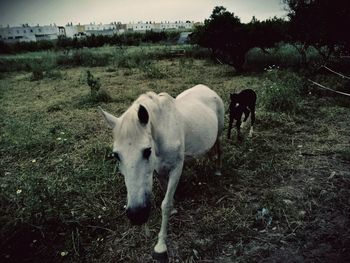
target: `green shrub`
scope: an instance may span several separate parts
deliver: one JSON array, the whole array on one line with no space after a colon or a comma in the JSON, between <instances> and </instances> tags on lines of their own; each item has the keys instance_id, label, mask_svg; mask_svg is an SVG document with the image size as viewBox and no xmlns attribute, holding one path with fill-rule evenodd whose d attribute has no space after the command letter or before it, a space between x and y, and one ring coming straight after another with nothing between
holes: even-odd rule
<instances>
[{"instance_id":1,"label":"green shrub","mask_svg":"<svg viewBox=\"0 0 350 263\"><path fill-rule=\"evenodd\" d=\"M116 67L127 68L129 69L134 68L138 66L146 60L148 60L148 54L146 54L139 52L128 53L125 49L121 48L118 48L113 51L112 55L112 59L113 63Z\"/></svg>"},{"instance_id":2,"label":"green shrub","mask_svg":"<svg viewBox=\"0 0 350 263\"><path fill-rule=\"evenodd\" d=\"M97 94L93 96L92 99L93 102L106 102L104 103L112 102L113 100L109 92L106 90L102 88L96 93Z\"/></svg>"},{"instance_id":3,"label":"green shrub","mask_svg":"<svg viewBox=\"0 0 350 263\"><path fill-rule=\"evenodd\" d=\"M154 64L150 63L144 63L142 67L142 70L147 78L154 79L161 79L165 77L166 75L157 67Z\"/></svg>"},{"instance_id":4,"label":"green shrub","mask_svg":"<svg viewBox=\"0 0 350 263\"><path fill-rule=\"evenodd\" d=\"M262 95L260 99L267 110L288 112L290 113L294 112L299 108L301 100L301 95L304 87L305 87L304 83L300 77L296 73L288 72L281 72L278 70L272 70L264 74L267 78L264 89Z\"/></svg>"},{"instance_id":5,"label":"green shrub","mask_svg":"<svg viewBox=\"0 0 350 263\"><path fill-rule=\"evenodd\" d=\"M31 71L32 73L30 79L32 81L36 81L40 80L44 78L44 68L42 64L40 63L32 63L34 64L30 65Z\"/></svg>"},{"instance_id":6,"label":"green shrub","mask_svg":"<svg viewBox=\"0 0 350 263\"><path fill-rule=\"evenodd\" d=\"M32 74L30 78L31 81L37 81L43 79L44 75L42 70L38 69L36 69L32 71Z\"/></svg>"}]
</instances>

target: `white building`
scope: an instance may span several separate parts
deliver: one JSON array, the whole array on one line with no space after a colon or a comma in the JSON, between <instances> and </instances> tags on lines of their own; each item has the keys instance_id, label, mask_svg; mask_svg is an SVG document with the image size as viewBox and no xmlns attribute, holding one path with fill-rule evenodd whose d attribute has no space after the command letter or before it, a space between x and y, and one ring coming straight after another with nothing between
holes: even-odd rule
<instances>
[{"instance_id":1,"label":"white building","mask_svg":"<svg viewBox=\"0 0 350 263\"><path fill-rule=\"evenodd\" d=\"M37 41L40 40L53 40L58 38L59 33L59 29L56 25L42 26L38 26L40 25L33 27L31 27L35 36Z\"/></svg>"},{"instance_id":2,"label":"white building","mask_svg":"<svg viewBox=\"0 0 350 263\"><path fill-rule=\"evenodd\" d=\"M14 27L8 27L10 26L0 28L0 39L5 42L9 43L22 42L26 42L42 40L50 40L57 39L59 34L59 29L56 25L42 26L36 25L38 26L30 26L27 24L22 26Z\"/></svg>"},{"instance_id":3,"label":"white building","mask_svg":"<svg viewBox=\"0 0 350 263\"><path fill-rule=\"evenodd\" d=\"M76 37L78 33L78 29L77 26L73 25L67 25L63 28L65 28L65 36L71 38L75 37L75 35Z\"/></svg>"},{"instance_id":4,"label":"white building","mask_svg":"<svg viewBox=\"0 0 350 263\"><path fill-rule=\"evenodd\" d=\"M126 30L128 31L143 32L149 30L154 30L155 28L155 24L157 23L153 22L149 21L150 22L145 22L139 21L141 22L134 23L130 23L126 25Z\"/></svg>"},{"instance_id":5,"label":"white building","mask_svg":"<svg viewBox=\"0 0 350 263\"><path fill-rule=\"evenodd\" d=\"M5 42L11 43L18 42L23 42L36 41L36 40L33 28L30 27L26 25L22 25L24 26L13 27L9 27L9 26L0 28L0 39Z\"/></svg>"},{"instance_id":6,"label":"white building","mask_svg":"<svg viewBox=\"0 0 350 263\"><path fill-rule=\"evenodd\" d=\"M153 30L154 31L175 30L184 30L184 29L188 30L193 28L193 22L189 21L184 22L182 21L176 21L174 22L166 21L158 23L150 21L148 22L144 22L130 23L126 25L127 32L128 31L130 31L141 32Z\"/></svg>"},{"instance_id":7,"label":"white building","mask_svg":"<svg viewBox=\"0 0 350 263\"><path fill-rule=\"evenodd\" d=\"M152 30L158 32L168 30L191 30L195 24L190 21L182 22L184 21L178 21L172 22L166 21L158 23L150 21L146 22L141 22L125 24L120 23L98 24L92 23L84 25L74 25L70 23L65 26L66 27L53 25L41 26L30 26L27 24L16 27L0 27L0 40L8 43L36 41L41 40L53 40L58 38L58 36L65 36L70 38L83 36L100 35L111 36L115 34L121 34L127 32L144 32Z\"/></svg>"},{"instance_id":8,"label":"white building","mask_svg":"<svg viewBox=\"0 0 350 263\"><path fill-rule=\"evenodd\" d=\"M166 22L161 22L159 25L160 30L173 30L192 29L193 27L193 22L189 21L184 22L182 21L174 21L176 22L164 21Z\"/></svg>"},{"instance_id":9,"label":"white building","mask_svg":"<svg viewBox=\"0 0 350 263\"><path fill-rule=\"evenodd\" d=\"M92 35L112 35L116 33L117 33L117 27L116 23L104 24L100 23L100 24L91 23L83 26L85 26L85 34L89 36Z\"/></svg>"}]
</instances>

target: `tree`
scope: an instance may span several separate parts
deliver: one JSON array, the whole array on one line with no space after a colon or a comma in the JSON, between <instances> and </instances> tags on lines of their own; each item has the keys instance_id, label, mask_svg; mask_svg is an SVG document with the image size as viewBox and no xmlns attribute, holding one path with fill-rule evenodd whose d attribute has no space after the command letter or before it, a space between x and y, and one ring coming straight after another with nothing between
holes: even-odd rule
<instances>
[{"instance_id":1,"label":"tree","mask_svg":"<svg viewBox=\"0 0 350 263\"><path fill-rule=\"evenodd\" d=\"M286 36L288 24L288 22L281 18L273 17L275 18L264 20L266 21L260 21L253 17L251 21L248 25L249 31L253 40L253 46L261 48L264 52L268 52L265 50L273 46L277 43L286 40Z\"/></svg>"},{"instance_id":2,"label":"tree","mask_svg":"<svg viewBox=\"0 0 350 263\"><path fill-rule=\"evenodd\" d=\"M243 24L238 17L231 13L221 6L218 6L214 8L209 19L206 19L203 26L196 29L192 37L193 42L210 49L214 57L223 61L223 62L233 66L237 72L242 71L246 53L253 47L259 47L265 50L283 39L283 33L284 21L276 18L266 21L260 22L253 18L252 22L248 24Z\"/></svg>"},{"instance_id":3,"label":"tree","mask_svg":"<svg viewBox=\"0 0 350 263\"><path fill-rule=\"evenodd\" d=\"M290 24L288 32L290 40L298 50L302 57L302 63L306 65L307 64L306 53L309 46L315 47L326 63L332 55L341 52L349 52L350 44L348 31L350 26L350 6L347 0L284 0L284 3L287 5L288 15L290 19Z\"/></svg>"},{"instance_id":4,"label":"tree","mask_svg":"<svg viewBox=\"0 0 350 263\"><path fill-rule=\"evenodd\" d=\"M223 6L216 6L214 9L209 19L206 19L203 27L199 27L194 33L193 36L194 41L201 46L209 48L214 56L233 66L238 71L242 71L243 67L245 53L249 50L247 43L242 43L247 41L247 36L244 36L243 24L241 23L239 18L232 13L228 12Z\"/></svg>"}]
</instances>

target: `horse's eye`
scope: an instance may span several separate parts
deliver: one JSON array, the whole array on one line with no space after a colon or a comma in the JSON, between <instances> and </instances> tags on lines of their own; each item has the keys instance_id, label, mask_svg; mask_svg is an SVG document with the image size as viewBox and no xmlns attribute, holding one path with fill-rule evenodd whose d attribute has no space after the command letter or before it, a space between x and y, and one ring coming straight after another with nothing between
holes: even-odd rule
<instances>
[{"instance_id":1,"label":"horse's eye","mask_svg":"<svg viewBox=\"0 0 350 263\"><path fill-rule=\"evenodd\" d=\"M117 152L113 152L113 157L118 161L120 161L120 158Z\"/></svg>"},{"instance_id":2,"label":"horse's eye","mask_svg":"<svg viewBox=\"0 0 350 263\"><path fill-rule=\"evenodd\" d=\"M148 159L149 159L149 158L151 154L151 147L144 149L143 152L143 158Z\"/></svg>"}]
</instances>

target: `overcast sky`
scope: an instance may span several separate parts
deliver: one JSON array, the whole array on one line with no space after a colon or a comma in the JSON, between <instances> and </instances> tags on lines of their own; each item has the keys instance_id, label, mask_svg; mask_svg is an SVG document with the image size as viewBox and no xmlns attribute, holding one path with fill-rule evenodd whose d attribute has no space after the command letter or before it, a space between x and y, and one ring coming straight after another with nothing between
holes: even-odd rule
<instances>
[{"instance_id":1,"label":"overcast sky","mask_svg":"<svg viewBox=\"0 0 350 263\"><path fill-rule=\"evenodd\" d=\"M0 0L0 25L20 25L24 23L28 23L33 25L38 23L42 25L54 23L58 25L64 25L69 22L86 24L91 22L102 23L118 22L119 21L123 23L143 21L164 21L187 20L199 22L209 17L212 11L215 6L224 6L231 12L240 17L242 22L249 22L254 15L259 19L264 19L275 16L282 17L285 13L281 4L281 0L223 0L219 1L209 0Z\"/></svg>"}]
</instances>

